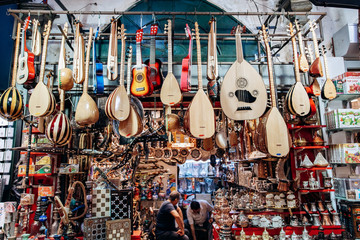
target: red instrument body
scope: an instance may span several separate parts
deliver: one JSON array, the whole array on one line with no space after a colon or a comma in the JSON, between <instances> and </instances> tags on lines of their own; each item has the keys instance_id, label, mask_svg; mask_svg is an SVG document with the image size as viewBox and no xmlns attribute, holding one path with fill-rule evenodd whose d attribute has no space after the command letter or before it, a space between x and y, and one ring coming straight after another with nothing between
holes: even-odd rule
<instances>
[{"instance_id":1,"label":"red instrument body","mask_svg":"<svg viewBox=\"0 0 360 240\"><path fill-rule=\"evenodd\" d=\"M310 112L304 117L309 117L315 115L316 113L316 105L312 97L313 96L315 96L312 89L310 88L312 87L305 87L305 89L309 96L310 108Z\"/></svg>"},{"instance_id":2,"label":"red instrument body","mask_svg":"<svg viewBox=\"0 0 360 240\"><path fill-rule=\"evenodd\" d=\"M155 42L155 36L157 35L158 29L158 25L156 24L152 24L150 34L151 34L150 53L150 58L144 62L148 67L149 65L149 71L148 75L149 81L151 81L154 88L154 90L160 89L163 81L163 76L162 78L161 70L162 62L158 59L155 58L156 47Z\"/></svg>"},{"instance_id":3,"label":"red instrument body","mask_svg":"<svg viewBox=\"0 0 360 240\"><path fill-rule=\"evenodd\" d=\"M189 52L187 56L182 60L182 68L180 84L181 91L186 92L188 92L190 89L191 68L192 62L192 37L190 28L187 23L186 25L185 32L189 38Z\"/></svg>"},{"instance_id":4,"label":"red instrument body","mask_svg":"<svg viewBox=\"0 0 360 240\"><path fill-rule=\"evenodd\" d=\"M28 27L30 20L30 15L27 19L28 23L26 25L24 33L24 51L28 53L28 60L27 58L28 70L29 74L28 75L28 81L36 79L35 78L35 72L34 61L35 55L27 48L26 43L26 31Z\"/></svg>"}]
</instances>

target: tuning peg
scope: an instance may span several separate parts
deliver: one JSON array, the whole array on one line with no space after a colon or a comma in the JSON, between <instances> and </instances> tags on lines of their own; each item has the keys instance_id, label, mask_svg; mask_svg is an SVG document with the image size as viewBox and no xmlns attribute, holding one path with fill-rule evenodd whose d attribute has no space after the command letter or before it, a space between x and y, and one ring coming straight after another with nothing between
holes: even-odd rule
<instances>
[{"instance_id":1,"label":"tuning peg","mask_svg":"<svg viewBox=\"0 0 360 240\"><path fill-rule=\"evenodd\" d=\"M167 34L167 31L165 29L164 34Z\"/></svg>"}]
</instances>

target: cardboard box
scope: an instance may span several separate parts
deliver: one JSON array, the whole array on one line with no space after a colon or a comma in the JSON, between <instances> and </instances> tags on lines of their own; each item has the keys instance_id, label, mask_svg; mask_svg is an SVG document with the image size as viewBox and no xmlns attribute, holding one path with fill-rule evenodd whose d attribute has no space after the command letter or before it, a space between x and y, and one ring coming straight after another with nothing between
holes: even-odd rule
<instances>
[{"instance_id":1,"label":"cardboard box","mask_svg":"<svg viewBox=\"0 0 360 240\"><path fill-rule=\"evenodd\" d=\"M346 143L348 144L343 144L343 155L345 163L360 163L360 159L359 146L357 143Z\"/></svg>"},{"instance_id":2,"label":"cardboard box","mask_svg":"<svg viewBox=\"0 0 360 240\"><path fill-rule=\"evenodd\" d=\"M335 85L337 84L341 85L341 80L342 82L342 86L344 95L345 94L353 94L360 93L360 72L346 72L338 76L333 79ZM337 88L337 92L339 87L339 91L341 91L341 86L340 86Z\"/></svg>"}]
</instances>

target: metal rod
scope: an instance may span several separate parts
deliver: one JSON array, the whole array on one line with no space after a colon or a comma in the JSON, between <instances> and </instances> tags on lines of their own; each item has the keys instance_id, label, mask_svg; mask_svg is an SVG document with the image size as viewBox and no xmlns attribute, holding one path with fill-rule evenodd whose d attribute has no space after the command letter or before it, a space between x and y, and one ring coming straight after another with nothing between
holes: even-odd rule
<instances>
[{"instance_id":1,"label":"metal rod","mask_svg":"<svg viewBox=\"0 0 360 240\"><path fill-rule=\"evenodd\" d=\"M274 15L306 15L304 16L313 15L319 16L326 15L326 12L284 12L286 13L278 12L177 12L171 11L167 12L163 11L164 12L155 11L151 12L151 11L146 12L138 11L64 11L42 10L36 10L14 9L8 9L9 13L44 14L68 14L91 15L96 15L94 16L101 15L210 15L208 16L217 15L243 15L252 16L265 15L269 16Z\"/></svg>"}]
</instances>

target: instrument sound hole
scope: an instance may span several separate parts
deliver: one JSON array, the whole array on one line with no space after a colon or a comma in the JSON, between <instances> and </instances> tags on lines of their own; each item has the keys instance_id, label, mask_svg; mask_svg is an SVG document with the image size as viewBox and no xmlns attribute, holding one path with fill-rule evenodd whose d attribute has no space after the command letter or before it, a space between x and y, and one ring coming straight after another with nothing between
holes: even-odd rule
<instances>
[{"instance_id":1,"label":"instrument sound hole","mask_svg":"<svg viewBox=\"0 0 360 240\"><path fill-rule=\"evenodd\" d=\"M143 78L144 77L140 74L139 73L136 77L136 81L138 82L142 82Z\"/></svg>"},{"instance_id":2,"label":"instrument sound hole","mask_svg":"<svg viewBox=\"0 0 360 240\"><path fill-rule=\"evenodd\" d=\"M248 81L244 78L239 78L236 82L237 87L240 88L244 88L248 85Z\"/></svg>"}]
</instances>

